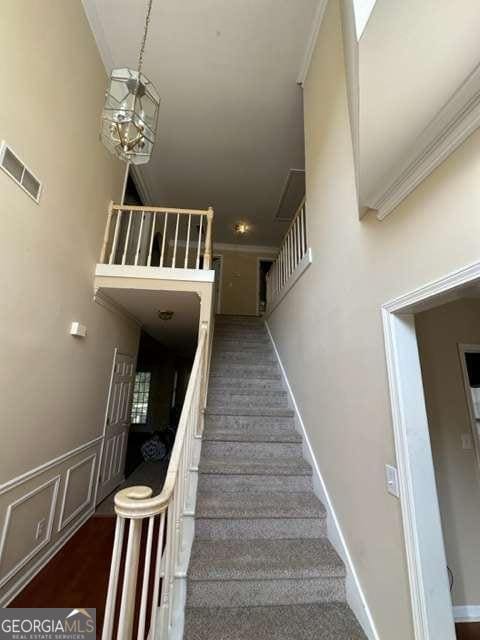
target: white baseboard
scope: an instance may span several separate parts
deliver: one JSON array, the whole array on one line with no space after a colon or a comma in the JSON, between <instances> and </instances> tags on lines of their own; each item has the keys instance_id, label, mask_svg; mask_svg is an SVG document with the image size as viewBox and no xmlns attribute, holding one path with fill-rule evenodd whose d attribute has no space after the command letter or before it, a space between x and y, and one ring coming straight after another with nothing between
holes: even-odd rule
<instances>
[{"instance_id":1,"label":"white baseboard","mask_svg":"<svg viewBox=\"0 0 480 640\"><path fill-rule=\"evenodd\" d=\"M20 576L0 598L0 607L5 608L49 562L77 531L94 513L94 509L91 508L69 528L65 532L53 545L49 546L46 550L30 567L27 571Z\"/></svg>"},{"instance_id":2,"label":"white baseboard","mask_svg":"<svg viewBox=\"0 0 480 640\"><path fill-rule=\"evenodd\" d=\"M313 482L314 492L324 505L327 511L327 522L328 538L345 564L347 573L346 584L347 602L357 618L369 640L380 640L379 635L369 608L344 537L342 532L316 458L298 406L291 387L277 347L267 322L265 320L265 325L281 370L283 379L291 405L295 413L296 425L303 438L304 455L313 468Z\"/></svg>"},{"instance_id":3,"label":"white baseboard","mask_svg":"<svg viewBox=\"0 0 480 640\"><path fill-rule=\"evenodd\" d=\"M454 619L456 623L463 622L480 622L480 605L458 605L453 607Z\"/></svg>"}]
</instances>

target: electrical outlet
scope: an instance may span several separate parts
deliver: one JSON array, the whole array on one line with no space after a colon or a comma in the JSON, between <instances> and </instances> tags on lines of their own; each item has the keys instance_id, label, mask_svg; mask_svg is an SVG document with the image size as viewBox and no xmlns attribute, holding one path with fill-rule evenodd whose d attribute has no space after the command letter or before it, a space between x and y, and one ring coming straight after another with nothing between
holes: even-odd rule
<instances>
[{"instance_id":1,"label":"electrical outlet","mask_svg":"<svg viewBox=\"0 0 480 640\"><path fill-rule=\"evenodd\" d=\"M465 450L472 450L473 448L473 442L472 437L470 433L464 433L461 435L462 447Z\"/></svg>"},{"instance_id":2,"label":"electrical outlet","mask_svg":"<svg viewBox=\"0 0 480 640\"><path fill-rule=\"evenodd\" d=\"M387 489L388 493L398 498L399 498L400 494L398 476L398 471L394 466L390 465L386 465L386 479Z\"/></svg>"},{"instance_id":3,"label":"electrical outlet","mask_svg":"<svg viewBox=\"0 0 480 640\"><path fill-rule=\"evenodd\" d=\"M45 534L46 522L45 518L43 518L37 522L35 536L35 540L39 540L43 538Z\"/></svg>"}]
</instances>

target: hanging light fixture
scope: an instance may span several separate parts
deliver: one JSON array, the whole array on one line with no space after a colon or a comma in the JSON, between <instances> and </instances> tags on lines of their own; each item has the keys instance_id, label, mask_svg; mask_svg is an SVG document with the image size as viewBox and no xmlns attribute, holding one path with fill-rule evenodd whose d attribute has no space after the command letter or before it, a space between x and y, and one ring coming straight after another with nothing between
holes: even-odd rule
<instances>
[{"instance_id":1,"label":"hanging light fixture","mask_svg":"<svg viewBox=\"0 0 480 640\"><path fill-rule=\"evenodd\" d=\"M145 22L144 32L140 50L137 70L122 68L112 70L109 84L105 96L105 101L101 119L101 140L110 151L126 162L139 165L147 163L150 159L154 145L160 99L157 91L151 82L141 73L152 5L152 0L149 0Z\"/></svg>"}]
</instances>

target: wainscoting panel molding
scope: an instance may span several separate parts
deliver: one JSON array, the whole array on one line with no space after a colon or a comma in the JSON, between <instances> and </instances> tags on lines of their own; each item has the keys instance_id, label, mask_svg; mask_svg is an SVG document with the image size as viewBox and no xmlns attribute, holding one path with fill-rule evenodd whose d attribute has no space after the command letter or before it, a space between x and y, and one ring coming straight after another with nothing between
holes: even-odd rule
<instances>
[{"instance_id":1,"label":"wainscoting panel molding","mask_svg":"<svg viewBox=\"0 0 480 640\"><path fill-rule=\"evenodd\" d=\"M63 454L0 485L0 606L5 608L93 513L100 453L103 437L99 436Z\"/></svg>"}]
</instances>

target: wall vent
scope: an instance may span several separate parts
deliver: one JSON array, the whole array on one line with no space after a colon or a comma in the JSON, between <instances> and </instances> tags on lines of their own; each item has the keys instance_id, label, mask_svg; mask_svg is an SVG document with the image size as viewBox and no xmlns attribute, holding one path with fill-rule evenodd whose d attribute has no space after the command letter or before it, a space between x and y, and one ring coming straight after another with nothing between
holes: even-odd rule
<instances>
[{"instance_id":1,"label":"wall vent","mask_svg":"<svg viewBox=\"0 0 480 640\"><path fill-rule=\"evenodd\" d=\"M291 221L303 200L305 196L305 172L301 170L290 169L283 189L277 211L275 215L274 219L278 221Z\"/></svg>"},{"instance_id":2,"label":"wall vent","mask_svg":"<svg viewBox=\"0 0 480 640\"><path fill-rule=\"evenodd\" d=\"M25 165L6 142L2 141L0 148L0 168L16 182L35 202L39 203L41 192L42 184Z\"/></svg>"}]
</instances>

